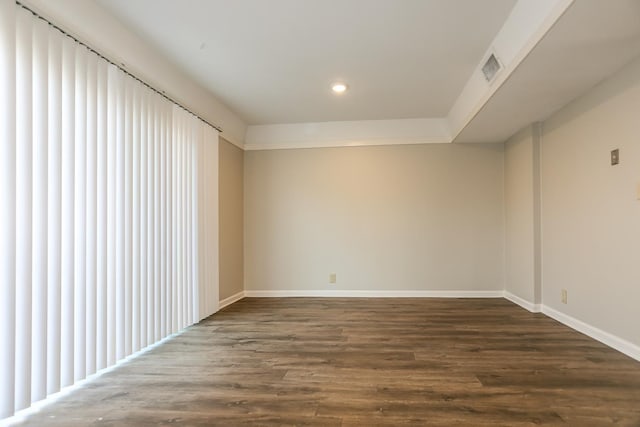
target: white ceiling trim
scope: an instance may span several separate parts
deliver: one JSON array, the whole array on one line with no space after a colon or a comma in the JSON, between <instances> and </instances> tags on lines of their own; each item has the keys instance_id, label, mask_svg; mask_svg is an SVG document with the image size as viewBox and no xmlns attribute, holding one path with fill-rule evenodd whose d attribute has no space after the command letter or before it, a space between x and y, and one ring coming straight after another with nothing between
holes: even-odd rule
<instances>
[{"instance_id":1,"label":"white ceiling trim","mask_svg":"<svg viewBox=\"0 0 640 427\"><path fill-rule=\"evenodd\" d=\"M472 120L572 4L575 0L518 0L503 26L496 36L446 117L393 120L374 120L335 122L259 125L249 126L246 135L244 149L252 150L334 147L350 146L441 143L451 143ZM504 67L490 84L485 80L481 70L486 60L493 52Z\"/></svg>"},{"instance_id":2,"label":"white ceiling trim","mask_svg":"<svg viewBox=\"0 0 640 427\"><path fill-rule=\"evenodd\" d=\"M451 141L451 135L445 119L428 119L370 120L268 125L249 126L247 131L244 148L248 150L334 147L353 146L439 143L447 143Z\"/></svg>"}]
</instances>

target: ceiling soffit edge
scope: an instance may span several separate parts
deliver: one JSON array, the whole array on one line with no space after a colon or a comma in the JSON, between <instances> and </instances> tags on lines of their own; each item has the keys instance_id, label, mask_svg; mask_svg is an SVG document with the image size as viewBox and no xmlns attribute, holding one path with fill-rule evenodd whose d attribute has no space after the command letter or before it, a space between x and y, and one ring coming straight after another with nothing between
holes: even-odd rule
<instances>
[{"instance_id":1,"label":"ceiling soffit edge","mask_svg":"<svg viewBox=\"0 0 640 427\"><path fill-rule=\"evenodd\" d=\"M446 117L391 120L365 120L359 121L256 125L248 126L244 148L250 150L378 145L441 143L455 142L456 138L469 123L481 112L482 108L501 87L572 4L575 0L518 0L513 9L469 79ZM482 69L485 62L493 53L502 66L495 78L490 82L486 82ZM486 142L503 142L501 141L482 141Z\"/></svg>"}]
</instances>

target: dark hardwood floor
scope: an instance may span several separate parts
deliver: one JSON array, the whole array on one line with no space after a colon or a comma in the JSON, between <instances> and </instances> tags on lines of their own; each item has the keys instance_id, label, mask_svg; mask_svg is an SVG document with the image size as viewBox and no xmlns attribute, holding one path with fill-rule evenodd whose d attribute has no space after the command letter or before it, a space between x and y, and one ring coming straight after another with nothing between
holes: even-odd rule
<instances>
[{"instance_id":1,"label":"dark hardwood floor","mask_svg":"<svg viewBox=\"0 0 640 427\"><path fill-rule=\"evenodd\" d=\"M596 426L614 425L640 426L640 363L540 314L532 314L503 299L327 299L318 298L248 299L234 304L164 344L144 354L27 419L24 425L49 426L253 425L258 426L302 425L325 426L423 425L442 426L519 426L542 425Z\"/></svg>"}]
</instances>

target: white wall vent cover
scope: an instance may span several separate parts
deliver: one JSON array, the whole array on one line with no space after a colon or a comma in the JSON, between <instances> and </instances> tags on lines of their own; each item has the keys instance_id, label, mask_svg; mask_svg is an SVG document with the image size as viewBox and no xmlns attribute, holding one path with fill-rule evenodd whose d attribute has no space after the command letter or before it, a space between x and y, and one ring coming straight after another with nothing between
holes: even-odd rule
<instances>
[{"instance_id":1,"label":"white wall vent cover","mask_svg":"<svg viewBox=\"0 0 640 427\"><path fill-rule=\"evenodd\" d=\"M496 56L492 53L487 60L483 66L482 71L487 82L491 82L495 77L502 67Z\"/></svg>"}]
</instances>

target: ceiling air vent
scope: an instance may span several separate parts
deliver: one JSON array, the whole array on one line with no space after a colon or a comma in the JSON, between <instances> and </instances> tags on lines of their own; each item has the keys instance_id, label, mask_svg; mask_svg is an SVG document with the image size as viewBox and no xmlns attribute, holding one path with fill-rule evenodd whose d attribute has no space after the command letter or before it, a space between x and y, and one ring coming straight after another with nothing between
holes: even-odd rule
<instances>
[{"instance_id":1,"label":"ceiling air vent","mask_svg":"<svg viewBox=\"0 0 640 427\"><path fill-rule=\"evenodd\" d=\"M500 63L496 57L495 54L491 54L483 66L482 71L487 82L492 82L495 77L502 67Z\"/></svg>"}]
</instances>

